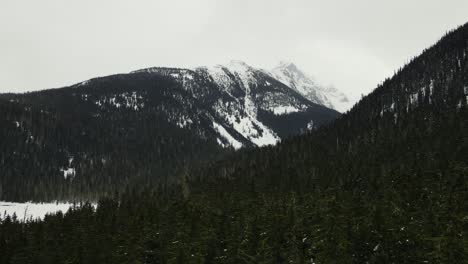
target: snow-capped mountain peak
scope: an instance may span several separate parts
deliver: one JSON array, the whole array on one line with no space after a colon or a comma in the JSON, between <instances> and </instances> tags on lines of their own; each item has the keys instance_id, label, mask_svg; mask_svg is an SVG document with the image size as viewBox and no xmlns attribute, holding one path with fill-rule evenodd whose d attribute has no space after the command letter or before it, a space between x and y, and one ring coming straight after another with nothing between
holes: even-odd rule
<instances>
[{"instance_id":1,"label":"snow-capped mountain peak","mask_svg":"<svg viewBox=\"0 0 468 264\"><path fill-rule=\"evenodd\" d=\"M257 146L269 145L274 144L280 139L276 133L269 127L259 120L258 115L259 106L258 103L258 94L257 89L261 80L259 80L258 71L244 62L237 60L231 60L227 65L217 65L209 67L200 67L195 69L195 71L206 71L206 74L211 77L216 85L223 91L227 93L229 99L214 106L215 111L219 116L223 123ZM229 134L223 125L213 122L214 128L228 141L236 148L243 144L232 144L234 136Z\"/></svg>"},{"instance_id":2,"label":"snow-capped mountain peak","mask_svg":"<svg viewBox=\"0 0 468 264\"><path fill-rule=\"evenodd\" d=\"M239 60L230 60L228 64L226 65L233 67L240 67L244 69L253 68L246 63L246 62Z\"/></svg>"},{"instance_id":3,"label":"snow-capped mountain peak","mask_svg":"<svg viewBox=\"0 0 468 264\"><path fill-rule=\"evenodd\" d=\"M149 108L157 111L159 115L166 116L168 122L182 129L187 129L204 139L210 138L225 147L231 146L237 149L241 147L272 145L286 137L299 134L311 129L314 129L340 115L335 111L315 104L293 89L283 81L277 80L264 70L253 67L242 61L233 60L225 64L221 64L191 68L155 67L134 71L126 75L106 77L73 86L84 91L91 86L98 86L102 82L106 83L112 82L113 86L119 87L118 94L111 91L96 98L87 93L80 96L88 103L92 103L100 109L109 109L116 108L122 111L126 110L139 112ZM124 89L125 85L130 85L129 90ZM134 86L134 82L143 83Z\"/></svg>"},{"instance_id":4,"label":"snow-capped mountain peak","mask_svg":"<svg viewBox=\"0 0 468 264\"><path fill-rule=\"evenodd\" d=\"M320 84L312 77L306 74L295 65L294 63L286 61L281 61L278 65L271 70L270 73L273 77L290 87L314 103L315 103L334 109L340 112L343 112L347 110L351 107L351 103L345 94L332 87L325 87Z\"/></svg>"},{"instance_id":5,"label":"snow-capped mountain peak","mask_svg":"<svg viewBox=\"0 0 468 264\"><path fill-rule=\"evenodd\" d=\"M282 60L284 61L280 61L279 65L278 65L273 69L285 69L290 72L295 73L301 76L301 77L305 77L303 72L292 62Z\"/></svg>"}]
</instances>

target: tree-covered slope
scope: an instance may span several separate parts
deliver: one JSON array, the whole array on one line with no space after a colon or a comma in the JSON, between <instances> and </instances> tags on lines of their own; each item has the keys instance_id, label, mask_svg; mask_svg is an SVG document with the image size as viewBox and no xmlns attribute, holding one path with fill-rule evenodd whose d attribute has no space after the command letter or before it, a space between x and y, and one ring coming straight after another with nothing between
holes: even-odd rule
<instances>
[{"instance_id":1,"label":"tree-covered slope","mask_svg":"<svg viewBox=\"0 0 468 264\"><path fill-rule=\"evenodd\" d=\"M280 139L314 129L338 116L337 112L311 102L290 88L268 75L241 62L233 62L227 66L205 67L193 69L153 68L122 74L93 79L68 87L23 94L0 94L0 131L4 136L0 144L0 200L37 200L93 198L137 185L154 185L171 183L181 168L217 159L234 148L259 146L276 143Z\"/></svg>"},{"instance_id":2,"label":"tree-covered slope","mask_svg":"<svg viewBox=\"0 0 468 264\"><path fill-rule=\"evenodd\" d=\"M441 172L458 163L465 164L468 153L468 120L467 116L468 84L468 24L450 33L433 46L396 72L395 76L385 81L370 94L357 103L352 109L328 125L316 131L284 141L277 146L254 151L247 151L219 164L219 170L215 165L210 173L216 176L257 181L269 181L273 187L280 188L288 186L284 183L294 177L297 185L304 186L304 181L323 186L346 184L368 184L377 178L383 177L391 172L398 174L431 170Z\"/></svg>"}]
</instances>

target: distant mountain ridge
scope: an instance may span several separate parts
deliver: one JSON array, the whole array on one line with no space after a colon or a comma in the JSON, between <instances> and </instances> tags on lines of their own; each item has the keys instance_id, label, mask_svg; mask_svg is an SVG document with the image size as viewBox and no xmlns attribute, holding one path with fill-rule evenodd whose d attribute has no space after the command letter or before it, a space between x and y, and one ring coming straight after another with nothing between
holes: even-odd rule
<instances>
[{"instance_id":1,"label":"distant mountain ridge","mask_svg":"<svg viewBox=\"0 0 468 264\"><path fill-rule=\"evenodd\" d=\"M90 193L95 194L117 189L136 181L150 182L156 180L172 181L171 177L184 167L213 160L236 148L272 145L288 137L300 134L329 122L340 115L337 111L312 102L297 92L263 71L239 61L233 61L225 65L187 69L158 67L139 70L126 74L120 74L92 79L67 87L23 94L0 94L0 133L5 140L0 143L0 171L3 188L3 195L0 187L0 199L53 199L66 197L78 193ZM29 192L21 191L29 188L37 190ZM21 166L17 164L36 164L29 166ZM55 191L44 192L44 188Z\"/></svg>"},{"instance_id":2,"label":"distant mountain ridge","mask_svg":"<svg viewBox=\"0 0 468 264\"><path fill-rule=\"evenodd\" d=\"M322 105L336 110L340 112L344 112L350 109L352 105L352 103L345 94L339 91L335 88L331 86L329 87L325 87L321 85L312 77L306 74L301 70L292 62L282 61L269 72L273 77L287 85L314 103Z\"/></svg>"},{"instance_id":3,"label":"distant mountain ridge","mask_svg":"<svg viewBox=\"0 0 468 264\"><path fill-rule=\"evenodd\" d=\"M184 88L192 93L197 99L210 101L211 110L217 117L213 118L213 127L220 135L218 141L222 145L238 148L244 145L246 140L251 142L255 146L271 145L277 143L281 138L303 132L316 127L338 116L316 102L312 102L296 91L262 70L248 65L244 62L232 59L228 64L198 67L191 69L172 69L155 67L131 72L142 74L142 73L168 76L180 83ZM214 88L220 97L211 99L207 88Z\"/></svg>"},{"instance_id":4,"label":"distant mountain ridge","mask_svg":"<svg viewBox=\"0 0 468 264\"><path fill-rule=\"evenodd\" d=\"M303 182L308 182L312 185L352 187L355 191L366 190L374 190L381 186L388 186L397 182L405 185L404 174L432 184L432 177L452 183L458 176L459 171L466 171L468 151L468 24L466 24L450 32L439 41L396 72L394 76L387 79L368 95L364 97L347 112L329 124L309 134L295 137L272 148L270 152L252 151L247 159L245 153L237 160L233 158L221 165L222 173L215 169L212 175L219 175L251 184L253 180L260 182L255 186L269 184L269 187L278 188L299 183L295 188L303 187ZM293 65L281 66L288 72L296 72ZM249 171L250 175L255 175L255 180L245 175L245 171ZM251 164L269 164L256 167Z\"/></svg>"}]
</instances>

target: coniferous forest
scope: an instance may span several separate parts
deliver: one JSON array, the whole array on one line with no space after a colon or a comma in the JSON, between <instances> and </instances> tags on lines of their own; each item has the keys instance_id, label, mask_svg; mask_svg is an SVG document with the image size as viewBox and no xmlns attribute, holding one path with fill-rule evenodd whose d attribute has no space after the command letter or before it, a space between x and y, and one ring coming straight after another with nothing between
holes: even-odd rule
<instances>
[{"instance_id":1,"label":"coniferous forest","mask_svg":"<svg viewBox=\"0 0 468 264\"><path fill-rule=\"evenodd\" d=\"M68 133L83 140L77 140L75 154L86 149L88 154L79 156L89 161L94 173L105 172L103 178L91 175L76 179L84 188L69 188L61 182L53 191L38 190L36 198L52 200L75 194L98 202L97 208L81 200L67 212L47 216L42 220L21 221L15 217L7 217L0 222L0 263L468 263L468 23L448 33L433 46L425 50L357 103L351 110L317 129L285 139L276 145L259 148L223 149L207 136L206 142L187 133L178 136L178 130L153 129L150 124L145 131L154 135L155 141L138 143L139 135L133 138L130 132L123 137L120 128L132 131L135 118L146 118L157 124L158 111L146 115L120 116L121 120L112 120L100 130L81 132L82 124L74 122L73 108L53 113L66 116L54 120L69 120L73 127L54 123L55 128L67 130L52 137L47 136L51 116L37 111L29 111L29 122L37 122L36 127L46 140ZM38 149L29 147L18 156L1 155L0 164L17 164L1 178L16 185L0 185L2 195L20 200L31 199L30 193L22 196L21 186L34 183L35 177L24 177L15 182L14 169L23 166L46 166L57 166L30 159ZM94 145L136 155L128 160L112 160L113 166L103 166L101 150L91 151ZM15 104L16 95L4 95L0 107L8 115L25 116L24 109ZM51 155L61 156L60 139L48 142L35 138L35 146L48 146ZM38 92L20 99L38 108L39 97L47 100L47 93ZM29 145L2 141L2 152L14 152ZM144 170L159 171L165 180L150 181ZM14 127L1 130L2 138L8 138L16 124L6 124ZM86 185L102 186L86 193ZM96 145L96 138L109 141ZM127 183L124 189L117 187L123 181ZM78 119L82 122L96 122L91 119ZM102 133L101 138L92 134Z\"/></svg>"}]
</instances>

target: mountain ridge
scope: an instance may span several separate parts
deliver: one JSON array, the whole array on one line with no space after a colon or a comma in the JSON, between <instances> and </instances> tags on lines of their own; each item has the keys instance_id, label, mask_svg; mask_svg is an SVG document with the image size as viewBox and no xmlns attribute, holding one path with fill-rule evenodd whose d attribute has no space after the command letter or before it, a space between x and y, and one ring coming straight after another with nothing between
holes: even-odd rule
<instances>
[{"instance_id":1,"label":"mountain ridge","mask_svg":"<svg viewBox=\"0 0 468 264\"><path fill-rule=\"evenodd\" d=\"M351 108L352 104L346 95L335 88L333 86L325 87L320 84L312 77L311 77L298 68L294 63L287 61L282 61L270 71L268 71L270 75L287 85L301 94L312 102L323 105L341 112L345 112Z\"/></svg>"},{"instance_id":2,"label":"mountain ridge","mask_svg":"<svg viewBox=\"0 0 468 264\"><path fill-rule=\"evenodd\" d=\"M236 171L242 172L250 168L252 175L262 175L266 177L257 181L274 181L267 176L275 177L274 187L281 188L290 184L283 182L281 172L274 176L264 171L285 171L289 168L293 168L291 173L296 176L295 182L306 181L319 182L327 187L331 184L369 188L368 184L381 179L379 175L391 172L398 175L411 172L420 175L422 170L433 171L450 168L457 163L463 167L466 161L462 158L468 154L467 121L468 91L468 55L468 23L450 32L440 40L395 73L393 77L387 79L368 95L364 97L347 112L327 125L308 134L291 138L264 152L252 151L250 158L239 157L239 163L235 160L220 166L230 174L219 173L234 180L238 175ZM372 164L375 168L370 168L364 164L357 165L353 164L354 160ZM248 167L251 163L268 164L257 168ZM413 172L415 164L419 164L420 169ZM254 180L247 177L244 181ZM213 174L218 174L215 168ZM297 156L302 158L290 159Z\"/></svg>"},{"instance_id":3,"label":"mountain ridge","mask_svg":"<svg viewBox=\"0 0 468 264\"><path fill-rule=\"evenodd\" d=\"M135 181L153 182L174 180L171 175L185 166L192 166L218 158L234 149L272 145L288 137L314 129L339 116L338 112L313 103L292 89L259 70L242 63L235 62L227 66L202 67L191 69L160 67L138 70L131 73L95 78L66 87L23 94L4 94L0 96L5 101L1 119L1 130L7 140L3 144L0 158L5 166L0 167L4 186L17 186L3 192L4 199L24 199L29 195L34 199L57 196L62 199L80 193L76 190L83 187L93 194L112 189L119 189ZM26 166L19 169L14 165L28 160L40 160L40 168L35 170L33 166ZM23 184L39 191L23 194L17 193ZM41 190L45 188L56 190L46 195ZM11 156L11 151L19 154ZM93 187L90 182L97 182Z\"/></svg>"}]
</instances>

